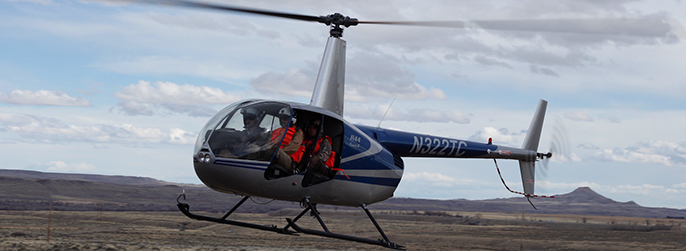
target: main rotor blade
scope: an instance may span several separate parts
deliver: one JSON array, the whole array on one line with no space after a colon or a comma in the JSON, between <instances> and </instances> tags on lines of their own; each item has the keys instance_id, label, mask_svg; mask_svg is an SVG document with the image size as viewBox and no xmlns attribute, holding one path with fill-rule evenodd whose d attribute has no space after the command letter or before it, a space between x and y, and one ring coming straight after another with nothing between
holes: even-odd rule
<instances>
[{"instance_id":1,"label":"main rotor blade","mask_svg":"<svg viewBox=\"0 0 686 251\"><path fill-rule=\"evenodd\" d=\"M647 18L625 19L544 19L522 20L485 20L463 21L358 21L359 24L405 25L412 26L446 27L451 28L479 28L489 30L518 31L539 32L570 33L604 35L617 35L647 37L652 37L663 36L673 30L679 30L682 26L667 18L645 17Z\"/></svg>"},{"instance_id":2,"label":"main rotor blade","mask_svg":"<svg viewBox=\"0 0 686 251\"><path fill-rule=\"evenodd\" d=\"M226 5L220 5L214 4L180 0L131 0L125 2L138 2L150 4L163 5L176 6L206 9L247 13L267 16L278 17L297 20L316 22L320 22L320 16L304 15L281 12L271 11L264 10L230 6Z\"/></svg>"},{"instance_id":3,"label":"main rotor blade","mask_svg":"<svg viewBox=\"0 0 686 251\"><path fill-rule=\"evenodd\" d=\"M569 33L601 35L614 35L644 37L661 37L673 32L679 36L685 36L684 27L678 20L664 16L627 19L542 19L520 20L484 20L462 21L361 21L337 13L326 16L305 15L249 8L198 2L186 0L115 0L113 1L134 2L162 5L175 6L226 11L247 13L251 14L284 18L295 20L323 23L327 25L333 24L347 27L362 24L401 25L458 28L477 28L489 30L516 31L538 32Z\"/></svg>"}]
</instances>

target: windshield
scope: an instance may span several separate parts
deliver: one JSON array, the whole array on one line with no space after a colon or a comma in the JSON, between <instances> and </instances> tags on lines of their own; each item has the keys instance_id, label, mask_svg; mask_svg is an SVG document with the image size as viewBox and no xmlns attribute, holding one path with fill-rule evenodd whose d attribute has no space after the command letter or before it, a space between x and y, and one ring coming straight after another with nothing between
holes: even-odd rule
<instances>
[{"instance_id":1,"label":"windshield","mask_svg":"<svg viewBox=\"0 0 686 251\"><path fill-rule=\"evenodd\" d=\"M269 161L274 153L276 143L280 143L280 139L270 140L274 130L281 127L278 116L280 110L285 108L290 111L290 107L282 103L267 102L237 108L230 112L217 123L213 124L215 128L208 142L209 146L216 157L258 160Z\"/></svg>"},{"instance_id":2,"label":"windshield","mask_svg":"<svg viewBox=\"0 0 686 251\"><path fill-rule=\"evenodd\" d=\"M227 114L233 112L237 106L244 102L235 103L223 109L219 112L211 119L207 122L205 126L201 129L196 142L194 152L197 153L206 141L212 131L212 129L216 127L219 122L227 116Z\"/></svg>"}]
</instances>

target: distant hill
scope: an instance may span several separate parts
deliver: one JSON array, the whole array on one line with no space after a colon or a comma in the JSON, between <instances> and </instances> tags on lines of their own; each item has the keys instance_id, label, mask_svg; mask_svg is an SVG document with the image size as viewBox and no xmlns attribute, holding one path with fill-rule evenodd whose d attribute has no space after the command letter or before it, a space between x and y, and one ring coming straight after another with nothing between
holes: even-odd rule
<instances>
[{"instance_id":1,"label":"distant hill","mask_svg":"<svg viewBox=\"0 0 686 251\"><path fill-rule=\"evenodd\" d=\"M400 208L414 208L418 210L446 211L451 210L467 211L520 213L523 209L528 213L559 214L588 215L622 216L663 218L668 217L686 217L686 210L666 208L654 208L641 206L632 201L623 203L612 200L597 193L588 187L579 187L570 193L558 195L554 198L530 198L538 210L534 209L524 197L516 197L503 199L471 200L460 199L452 200L431 200L404 198L394 198L375 204L376 208L382 208L392 210L400 210Z\"/></svg>"},{"instance_id":2,"label":"distant hill","mask_svg":"<svg viewBox=\"0 0 686 251\"><path fill-rule=\"evenodd\" d=\"M150 178L138 177L56 173L0 169L0 210L47 210L51 203L54 210L99 211L176 211L176 199L184 189L192 211L208 211L222 213L227 211L241 199L237 196L220 193L201 185L171 183ZM587 187L581 187L568 194L557 195L555 199L531 198L538 210L533 209L525 198L517 197L502 199L476 200L457 199L453 200L436 200L405 198L393 198L371 205L369 209L378 210L456 211L489 212L521 213L523 209L529 213L624 216L665 218L666 217L686 217L686 210L643 207L633 202L617 202L601 195ZM245 203L238 212L268 212L286 208L300 208L298 203L278 201L255 197L255 203ZM333 208L333 206L322 206L322 208Z\"/></svg>"},{"instance_id":3,"label":"distant hill","mask_svg":"<svg viewBox=\"0 0 686 251\"><path fill-rule=\"evenodd\" d=\"M173 183L145 177L141 177L106 175L84 174L58 173L45 172L22 170L16 170L0 169L0 177L24 178L29 179L42 179L65 180L77 180L97 182L126 185L150 185L154 186L159 185L173 185Z\"/></svg>"}]
</instances>

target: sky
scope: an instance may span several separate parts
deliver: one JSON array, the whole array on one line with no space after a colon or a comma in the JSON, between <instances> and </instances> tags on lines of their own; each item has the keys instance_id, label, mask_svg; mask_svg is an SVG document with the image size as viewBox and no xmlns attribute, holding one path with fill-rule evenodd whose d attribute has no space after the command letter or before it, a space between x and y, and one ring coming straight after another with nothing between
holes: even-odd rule
<instances>
[{"instance_id":1,"label":"sky","mask_svg":"<svg viewBox=\"0 0 686 251\"><path fill-rule=\"evenodd\" d=\"M564 194L584 185L617 202L633 201L643 206L686 209L686 61L686 3L679 1L578 1L525 0L521 1L420 1L236 0L217 3L317 16L339 13L367 21L472 21L466 29L405 26L361 25L345 29L343 38L347 41L346 89L344 119L354 123L481 142L493 138L494 144L520 148L539 99L549 101L539 152L548 151L554 143L558 150L545 171L539 164L536 193L542 195ZM329 28L321 24L234 13L107 1L0 0L0 168L54 172L139 176L184 183L200 183L192 167L193 146L199 130L218 110L241 99L256 98L309 102ZM405 158L405 172L395 197L447 199L487 199L517 197L504 188L492 160ZM498 161L506 184L515 190L522 190L517 161ZM505 25L497 26L480 20L511 20Z\"/></svg>"}]
</instances>

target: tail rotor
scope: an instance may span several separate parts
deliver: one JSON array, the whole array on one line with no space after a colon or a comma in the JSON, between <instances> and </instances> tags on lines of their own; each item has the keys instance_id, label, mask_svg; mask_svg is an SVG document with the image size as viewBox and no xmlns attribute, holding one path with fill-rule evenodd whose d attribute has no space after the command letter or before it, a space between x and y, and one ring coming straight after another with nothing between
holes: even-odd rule
<instances>
[{"instance_id":1,"label":"tail rotor","mask_svg":"<svg viewBox=\"0 0 686 251\"><path fill-rule=\"evenodd\" d=\"M550 145L547 153L539 153L538 156L541 165L536 174L538 180L543 181L539 183L545 191L545 185L547 184L551 158L554 156L556 162L563 162L569 160L569 138L566 126L561 118L557 117L552 129Z\"/></svg>"}]
</instances>

